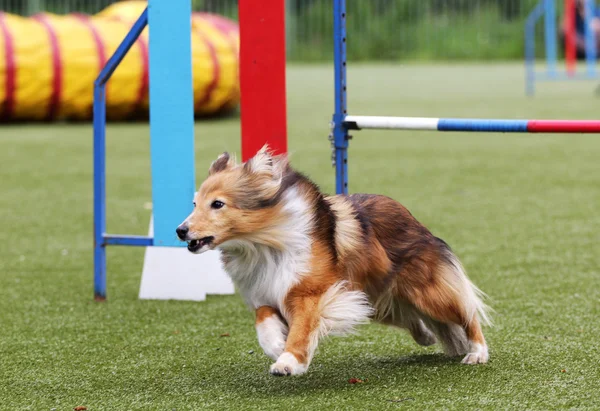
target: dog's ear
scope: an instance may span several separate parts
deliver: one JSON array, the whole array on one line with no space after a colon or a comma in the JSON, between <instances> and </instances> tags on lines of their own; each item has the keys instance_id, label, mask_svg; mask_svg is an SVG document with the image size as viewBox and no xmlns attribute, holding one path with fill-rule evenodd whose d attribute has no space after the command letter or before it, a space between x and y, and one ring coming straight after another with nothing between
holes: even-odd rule
<instances>
[{"instance_id":1,"label":"dog's ear","mask_svg":"<svg viewBox=\"0 0 600 411\"><path fill-rule=\"evenodd\" d=\"M252 174L267 175L273 176L274 166L273 155L269 149L268 144L265 144L255 155L244 164L244 171Z\"/></svg>"},{"instance_id":2,"label":"dog's ear","mask_svg":"<svg viewBox=\"0 0 600 411\"><path fill-rule=\"evenodd\" d=\"M214 174L231 168L235 166L235 159L230 156L228 152L224 152L212 163L209 169L209 176Z\"/></svg>"},{"instance_id":3,"label":"dog's ear","mask_svg":"<svg viewBox=\"0 0 600 411\"><path fill-rule=\"evenodd\" d=\"M282 159L282 155L274 155L266 144L257 153L257 154L246 162L243 167L244 172L243 177L247 186L252 188L255 198L268 199L276 195L281 186L285 169L285 163Z\"/></svg>"},{"instance_id":4,"label":"dog's ear","mask_svg":"<svg viewBox=\"0 0 600 411\"><path fill-rule=\"evenodd\" d=\"M280 154L274 155L272 151L269 148L268 144L265 144L257 153L254 157L248 160L244 165L244 170L247 174L271 178L275 180L281 180L282 177L289 165L287 154Z\"/></svg>"}]
</instances>

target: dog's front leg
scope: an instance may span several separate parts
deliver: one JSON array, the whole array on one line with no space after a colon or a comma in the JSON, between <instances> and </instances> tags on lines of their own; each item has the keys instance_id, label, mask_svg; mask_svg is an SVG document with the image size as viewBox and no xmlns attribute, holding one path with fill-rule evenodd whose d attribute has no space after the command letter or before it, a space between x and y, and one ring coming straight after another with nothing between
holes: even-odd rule
<instances>
[{"instance_id":1,"label":"dog's front leg","mask_svg":"<svg viewBox=\"0 0 600 411\"><path fill-rule=\"evenodd\" d=\"M256 319L255 326L259 343L265 354L274 360L277 360L284 350L288 331L288 326L282 318L279 311L269 306L261 306L256 311Z\"/></svg>"},{"instance_id":2,"label":"dog's front leg","mask_svg":"<svg viewBox=\"0 0 600 411\"><path fill-rule=\"evenodd\" d=\"M271 374L278 376L299 375L306 372L318 343L319 335L320 314L318 310L318 298L310 297L304 297L296 300L290 310L290 325L289 334L285 346L285 350L277 359L270 369Z\"/></svg>"}]
</instances>

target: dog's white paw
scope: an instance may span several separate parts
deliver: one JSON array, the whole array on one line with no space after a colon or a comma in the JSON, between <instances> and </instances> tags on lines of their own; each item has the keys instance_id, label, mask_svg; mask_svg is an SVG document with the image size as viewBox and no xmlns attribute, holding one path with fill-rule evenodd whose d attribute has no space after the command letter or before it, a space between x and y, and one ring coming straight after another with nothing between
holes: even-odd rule
<instances>
[{"instance_id":1,"label":"dog's white paw","mask_svg":"<svg viewBox=\"0 0 600 411\"><path fill-rule=\"evenodd\" d=\"M282 376L299 375L305 373L308 367L304 364L300 364L294 355L288 352L284 352L270 368L270 374L277 376Z\"/></svg>"},{"instance_id":2,"label":"dog's white paw","mask_svg":"<svg viewBox=\"0 0 600 411\"><path fill-rule=\"evenodd\" d=\"M489 356L487 346L479 344L473 344L471 351L463 358L462 363L465 364L482 364L487 363Z\"/></svg>"}]
</instances>

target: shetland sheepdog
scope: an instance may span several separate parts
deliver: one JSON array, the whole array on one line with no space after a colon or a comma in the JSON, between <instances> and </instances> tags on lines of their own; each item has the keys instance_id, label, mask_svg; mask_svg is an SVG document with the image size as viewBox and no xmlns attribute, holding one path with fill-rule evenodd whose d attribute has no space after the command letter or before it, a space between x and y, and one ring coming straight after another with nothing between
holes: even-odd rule
<instances>
[{"instance_id":1,"label":"shetland sheepdog","mask_svg":"<svg viewBox=\"0 0 600 411\"><path fill-rule=\"evenodd\" d=\"M307 371L320 339L326 336L351 333L357 325L371 320L407 329L414 340L422 346L429 346L439 341L448 356L464 356L462 364L476 364L488 362L488 350L480 324L488 322L487 306L482 302L483 293L469 280L459 260L447 244L418 222L403 205L383 195L360 194L327 196L308 177L292 169L286 155L275 155L265 146L247 162L239 164L227 152L220 155L211 165L207 177L195 195L193 211L176 230L178 237L187 243L189 251L197 254L214 249L220 250L223 266L248 306L255 311L255 327L260 346L273 361L269 372L276 376L299 375Z\"/></svg>"}]
</instances>

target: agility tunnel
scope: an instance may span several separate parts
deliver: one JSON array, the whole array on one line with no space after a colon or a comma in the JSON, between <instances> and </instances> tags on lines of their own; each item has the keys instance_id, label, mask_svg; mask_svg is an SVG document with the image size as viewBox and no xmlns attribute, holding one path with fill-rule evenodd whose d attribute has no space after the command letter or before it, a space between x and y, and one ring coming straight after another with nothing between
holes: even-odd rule
<instances>
[{"instance_id":1,"label":"agility tunnel","mask_svg":"<svg viewBox=\"0 0 600 411\"><path fill-rule=\"evenodd\" d=\"M44 13L27 18L0 12L0 122L23 121L88 120L92 119L93 91L94 80L147 5L147 1L124 1L113 4L96 15L71 14L63 15ZM193 13L191 34L194 99L194 110L196 117L223 115L236 110L240 101L239 70L239 31L237 23L221 16L205 13ZM115 72L107 86L107 119L112 120L127 120L147 117L149 108L148 87L149 83L148 46L148 29L145 30Z\"/></svg>"}]
</instances>

